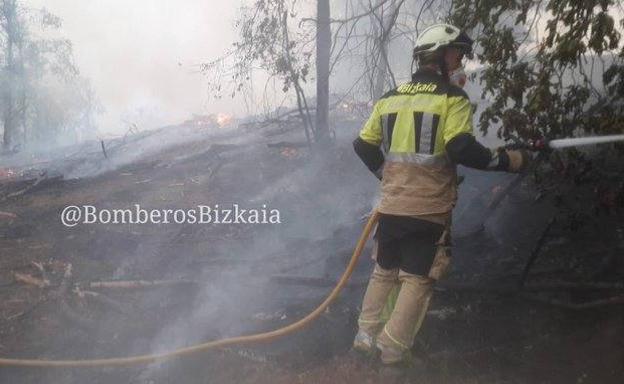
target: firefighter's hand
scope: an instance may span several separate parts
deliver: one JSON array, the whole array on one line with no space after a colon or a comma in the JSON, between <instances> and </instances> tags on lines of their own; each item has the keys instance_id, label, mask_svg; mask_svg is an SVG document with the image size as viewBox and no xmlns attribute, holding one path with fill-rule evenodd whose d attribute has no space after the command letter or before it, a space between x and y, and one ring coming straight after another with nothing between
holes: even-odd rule
<instances>
[{"instance_id":1,"label":"firefighter's hand","mask_svg":"<svg viewBox=\"0 0 624 384\"><path fill-rule=\"evenodd\" d=\"M504 171L512 173L521 173L527 168L531 161L531 156L527 150L521 149L514 150L501 148L499 151L499 164Z\"/></svg>"}]
</instances>

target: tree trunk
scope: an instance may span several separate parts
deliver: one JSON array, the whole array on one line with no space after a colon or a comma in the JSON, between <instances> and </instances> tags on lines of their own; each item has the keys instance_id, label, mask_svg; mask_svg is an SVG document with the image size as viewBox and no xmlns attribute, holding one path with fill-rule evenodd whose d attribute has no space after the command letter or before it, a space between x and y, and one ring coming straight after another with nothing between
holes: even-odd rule
<instances>
[{"instance_id":1,"label":"tree trunk","mask_svg":"<svg viewBox=\"0 0 624 384\"><path fill-rule=\"evenodd\" d=\"M374 66L371 80L372 92L372 99L376 101L386 92L386 79L387 73L385 63L381 63L383 59L381 53L386 43L384 36L385 35L384 22L385 16L384 7L382 6L379 10L380 16L371 15L371 19L373 23L373 35L376 41L377 49L379 51L377 56L373 59ZM380 17L383 22L378 22ZM384 0L378 0L379 4Z\"/></svg>"},{"instance_id":2,"label":"tree trunk","mask_svg":"<svg viewBox=\"0 0 624 384\"><path fill-rule=\"evenodd\" d=\"M303 90L299 82L299 74L294 69L292 59L288 53L288 49L290 42L287 19L288 17L288 12L282 10L282 16L281 20L282 26L282 31L284 42L284 50L287 52L286 57L289 71L291 75L297 98L297 103L299 112L304 128L308 145L311 146L310 130L313 130L312 123L310 116L309 111Z\"/></svg>"},{"instance_id":3,"label":"tree trunk","mask_svg":"<svg viewBox=\"0 0 624 384\"><path fill-rule=\"evenodd\" d=\"M6 37L6 45L4 51L6 59L6 65L4 69L6 82L2 101L4 105L2 118L4 131L3 138L3 149L8 150L12 149L16 136L17 123L15 113L15 105L16 103L14 95L15 79L15 55L14 48L16 37L17 27L16 23L17 13L16 4L15 0L7 0L2 3L1 16L4 20L3 26Z\"/></svg>"},{"instance_id":4,"label":"tree trunk","mask_svg":"<svg viewBox=\"0 0 624 384\"><path fill-rule=\"evenodd\" d=\"M390 39L400 8L405 0L398 1L392 0L389 5L387 11L383 11L385 7L381 7L381 14L378 20L380 27L379 33L376 37L378 46L378 59L376 63L376 75L373 88L373 99L377 100L387 91L388 83L390 78L390 87L396 87L396 83L388 59L388 52Z\"/></svg>"},{"instance_id":5,"label":"tree trunk","mask_svg":"<svg viewBox=\"0 0 624 384\"><path fill-rule=\"evenodd\" d=\"M4 104L3 117L4 134L3 137L3 148L6 150L10 150L14 143L16 131L16 121L14 114L15 108L15 104L13 92L14 86L14 66L13 43L9 36L7 40L6 54L7 60L7 65L5 69L7 79L6 81L7 85L4 91L3 104Z\"/></svg>"},{"instance_id":6,"label":"tree trunk","mask_svg":"<svg viewBox=\"0 0 624 384\"><path fill-rule=\"evenodd\" d=\"M16 125L14 121L13 114L13 110L12 106L13 104L11 90L7 88L6 92L8 93L5 95L4 102L5 106L3 114L3 125L4 129L3 140L3 149L8 151L12 148L14 140L15 127Z\"/></svg>"},{"instance_id":7,"label":"tree trunk","mask_svg":"<svg viewBox=\"0 0 624 384\"><path fill-rule=\"evenodd\" d=\"M317 23L316 46L316 123L315 136L316 142L324 142L329 140L329 123L328 119L329 111L329 79L331 43L330 8L330 4L329 0L317 0Z\"/></svg>"}]
</instances>

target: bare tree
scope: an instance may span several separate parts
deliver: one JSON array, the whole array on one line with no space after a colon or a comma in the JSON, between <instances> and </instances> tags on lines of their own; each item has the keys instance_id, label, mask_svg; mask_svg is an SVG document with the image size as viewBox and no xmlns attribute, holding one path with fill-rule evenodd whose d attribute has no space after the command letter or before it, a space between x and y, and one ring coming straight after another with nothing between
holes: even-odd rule
<instances>
[{"instance_id":1,"label":"bare tree","mask_svg":"<svg viewBox=\"0 0 624 384\"><path fill-rule=\"evenodd\" d=\"M248 90L250 83L252 70L258 68L266 72L271 79L279 79L282 83L282 90L285 94L293 90L296 98L298 114L301 120L308 143L311 144L315 127L312 121L310 110L303 86L307 81L312 53L305 43L312 39L309 31L296 28L297 14L296 3L284 0L256 0L251 7L243 7L240 17L236 23L240 39L233 45L233 49L221 58L201 65L201 71L209 77L209 88L217 98L227 93L233 97Z\"/></svg>"},{"instance_id":2,"label":"bare tree","mask_svg":"<svg viewBox=\"0 0 624 384\"><path fill-rule=\"evenodd\" d=\"M0 0L0 95L3 132L3 150L13 150L19 145L38 140L48 142L57 140L62 137L78 139L78 131L95 130L93 116L97 111L97 101L88 81L80 77L73 60L72 45L68 40L43 37L47 31L61 28L61 19L46 10L26 8L17 0Z\"/></svg>"},{"instance_id":3,"label":"bare tree","mask_svg":"<svg viewBox=\"0 0 624 384\"><path fill-rule=\"evenodd\" d=\"M19 122L18 116L23 114L24 106L24 93L20 83L13 80L22 78L23 64L21 57L23 45L23 32L19 18L18 7L16 0L2 0L0 3L0 27L2 32L3 44L4 65L2 69L2 94L3 114L2 118L4 130L3 139L3 148L7 150L12 148L15 142L17 134L17 126Z\"/></svg>"},{"instance_id":4,"label":"bare tree","mask_svg":"<svg viewBox=\"0 0 624 384\"><path fill-rule=\"evenodd\" d=\"M283 83L282 92L294 92L298 114L308 141L323 142L329 135L329 112L340 100L330 101L331 91L343 93L345 98L365 88L367 101L378 97L397 83L395 56L409 57L421 21L442 21L447 16L451 0L436 1L428 0L347 0L338 6L327 0L316 0L316 18L297 16L304 9L297 1L275 0L255 0L251 6L242 8L241 16L236 24L239 34L239 39L232 50L219 59L202 65L200 70L209 77L209 87L215 96L246 94L251 86L252 71L259 69L265 71L271 79L278 79ZM310 65L309 58L316 52L316 100L315 125L312 121L307 95L304 90ZM332 76L341 65L349 66L348 77L355 76L354 84L344 91L329 86ZM402 46L409 45L407 53L395 51ZM340 14L340 18L330 18L333 13Z\"/></svg>"},{"instance_id":5,"label":"bare tree","mask_svg":"<svg viewBox=\"0 0 624 384\"><path fill-rule=\"evenodd\" d=\"M317 0L317 21L316 44L316 123L315 138L317 142L324 142L329 136L329 123L328 119L329 113L329 88L330 66L332 38L331 34L330 13L330 4L329 0Z\"/></svg>"},{"instance_id":6,"label":"bare tree","mask_svg":"<svg viewBox=\"0 0 624 384\"><path fill-rule=\"evenodd\" d=\"M402 73L406 67L402 63L399 67L397 62L404 63L406 57L409 57L419 30L435 22L442 22L446 19L451 8L451 0L378 0L374 2L366 0L348 1L343 14L345 18L331 20L337 31L345 31L344 35L335 34L335 44L339 45L332 59L332 68L341 62L350 63L355 60L364 63L354 85L348 88L347 93L353 93L358 90L364 94L368 100L376 100L387 90L397 85L396 69L401 69Z\"/></svg>"},{"instance_id":7,"label":"bare tree","mask_svg":"<svg viewBox=\"0 0 624 384\"><path fill-rule=\"evenodd\" d=\"M388 56L389 45L400 10L406 0L391 0L386 8L381 7L370 15L373 28L373 39L372 39L374 55L371 55L372 61L369 66L373 69L371 75L373 87L372 95L374 99L378 99L386 90L388 84L387 77L391 79L390 86L396 87L396 81L390 65Z\"/></svg>"}]
</instances>

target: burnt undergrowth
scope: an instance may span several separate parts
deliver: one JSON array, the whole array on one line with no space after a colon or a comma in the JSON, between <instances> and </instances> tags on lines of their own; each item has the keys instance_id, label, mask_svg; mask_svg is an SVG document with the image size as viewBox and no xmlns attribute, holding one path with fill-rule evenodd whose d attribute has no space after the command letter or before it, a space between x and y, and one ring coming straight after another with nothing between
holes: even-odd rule
<instances>
[{"instance_id":1,"label":"burnt undergrowth","mask_svg":"<svg viewBox=\"0 0 624 384\"><path fill-rule=\"evenodd\" d=\"M288 132L277 135L269 129L227 133L191 132L193 139L156 150L135 139L108 152L109 159L95 159L93 152L66 169L92 169L94 174L58 180L1 201L0 210L15 215L0 221L2 303L0 325L2 356L58 358L89 358L157 352L208 340L273 329L302 317L320 302L340 276L374 201L377 184L351 151L350 140L357 128L346 126L333 147L322 152L288 144L292 137ZM609 179L606 201L603 174L591 171L578 173L550 164L540 176L529 175L509 189L514 176L460 169L465 176L455 214L453 271L440 285L414 352L428 361L426 371L411 373L432 382L616 382L624 375L618 362L624 358L622 305L599 302L622 294L622 234L618 171L602 168L616 179ZM375 366L352 361L346 355L355 331L355 321L368 274L373 264L366 251L348 288L322 318L303 332L268 345L237 347L143 368L50 371L3 368L0 375L6 382L202 382L377 382ZM59 214L65 205L93 204L107 209L136 203L152 208L189 208L199 204L269 205L280 210L283 221L281 225L191 224L169 225L84 225L69 229L60 225ZM175 281L179 283L125 288L92 289L86 284L96 282ZM72 264L71 288L58 297L66 266ZM16 280L17 272L49 283L42 287ZM97 162L116 161L114 156L128 157L115 167ZM145 138L163 142L162 131ZM580 207L588 211L576 221ZM33 184L27 176L21 186ZM574 307L595 302L595 307Z\"/></svg>"}]
</instances>

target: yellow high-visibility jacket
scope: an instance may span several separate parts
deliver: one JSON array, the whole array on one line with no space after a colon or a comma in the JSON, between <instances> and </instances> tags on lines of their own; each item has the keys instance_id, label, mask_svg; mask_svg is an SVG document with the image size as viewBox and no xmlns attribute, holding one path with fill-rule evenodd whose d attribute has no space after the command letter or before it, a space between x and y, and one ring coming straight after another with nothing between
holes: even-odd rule
<instances>
[{"instance_id":1,"label":"yellow high-visibility jacket","mask_svg":"<svg viewBox=\"0 0 624 384\"><path fill-rule=\"evenodd\" d=\"M466 134L472 135L473 129L472 119L473 115L471 104L467 95L461 88L447 83L438 72L422 70L415 73L411 82L402 85L383 96L375 105L371 115L359 134L360 139L371 145L381 147L385 158L382 180L380 204L377 208L379 212L394 215L419 216L449 213L455 204L457 197L456 166L447 156L446 145L459 135Z\"/></svg>"}]
</instances>

